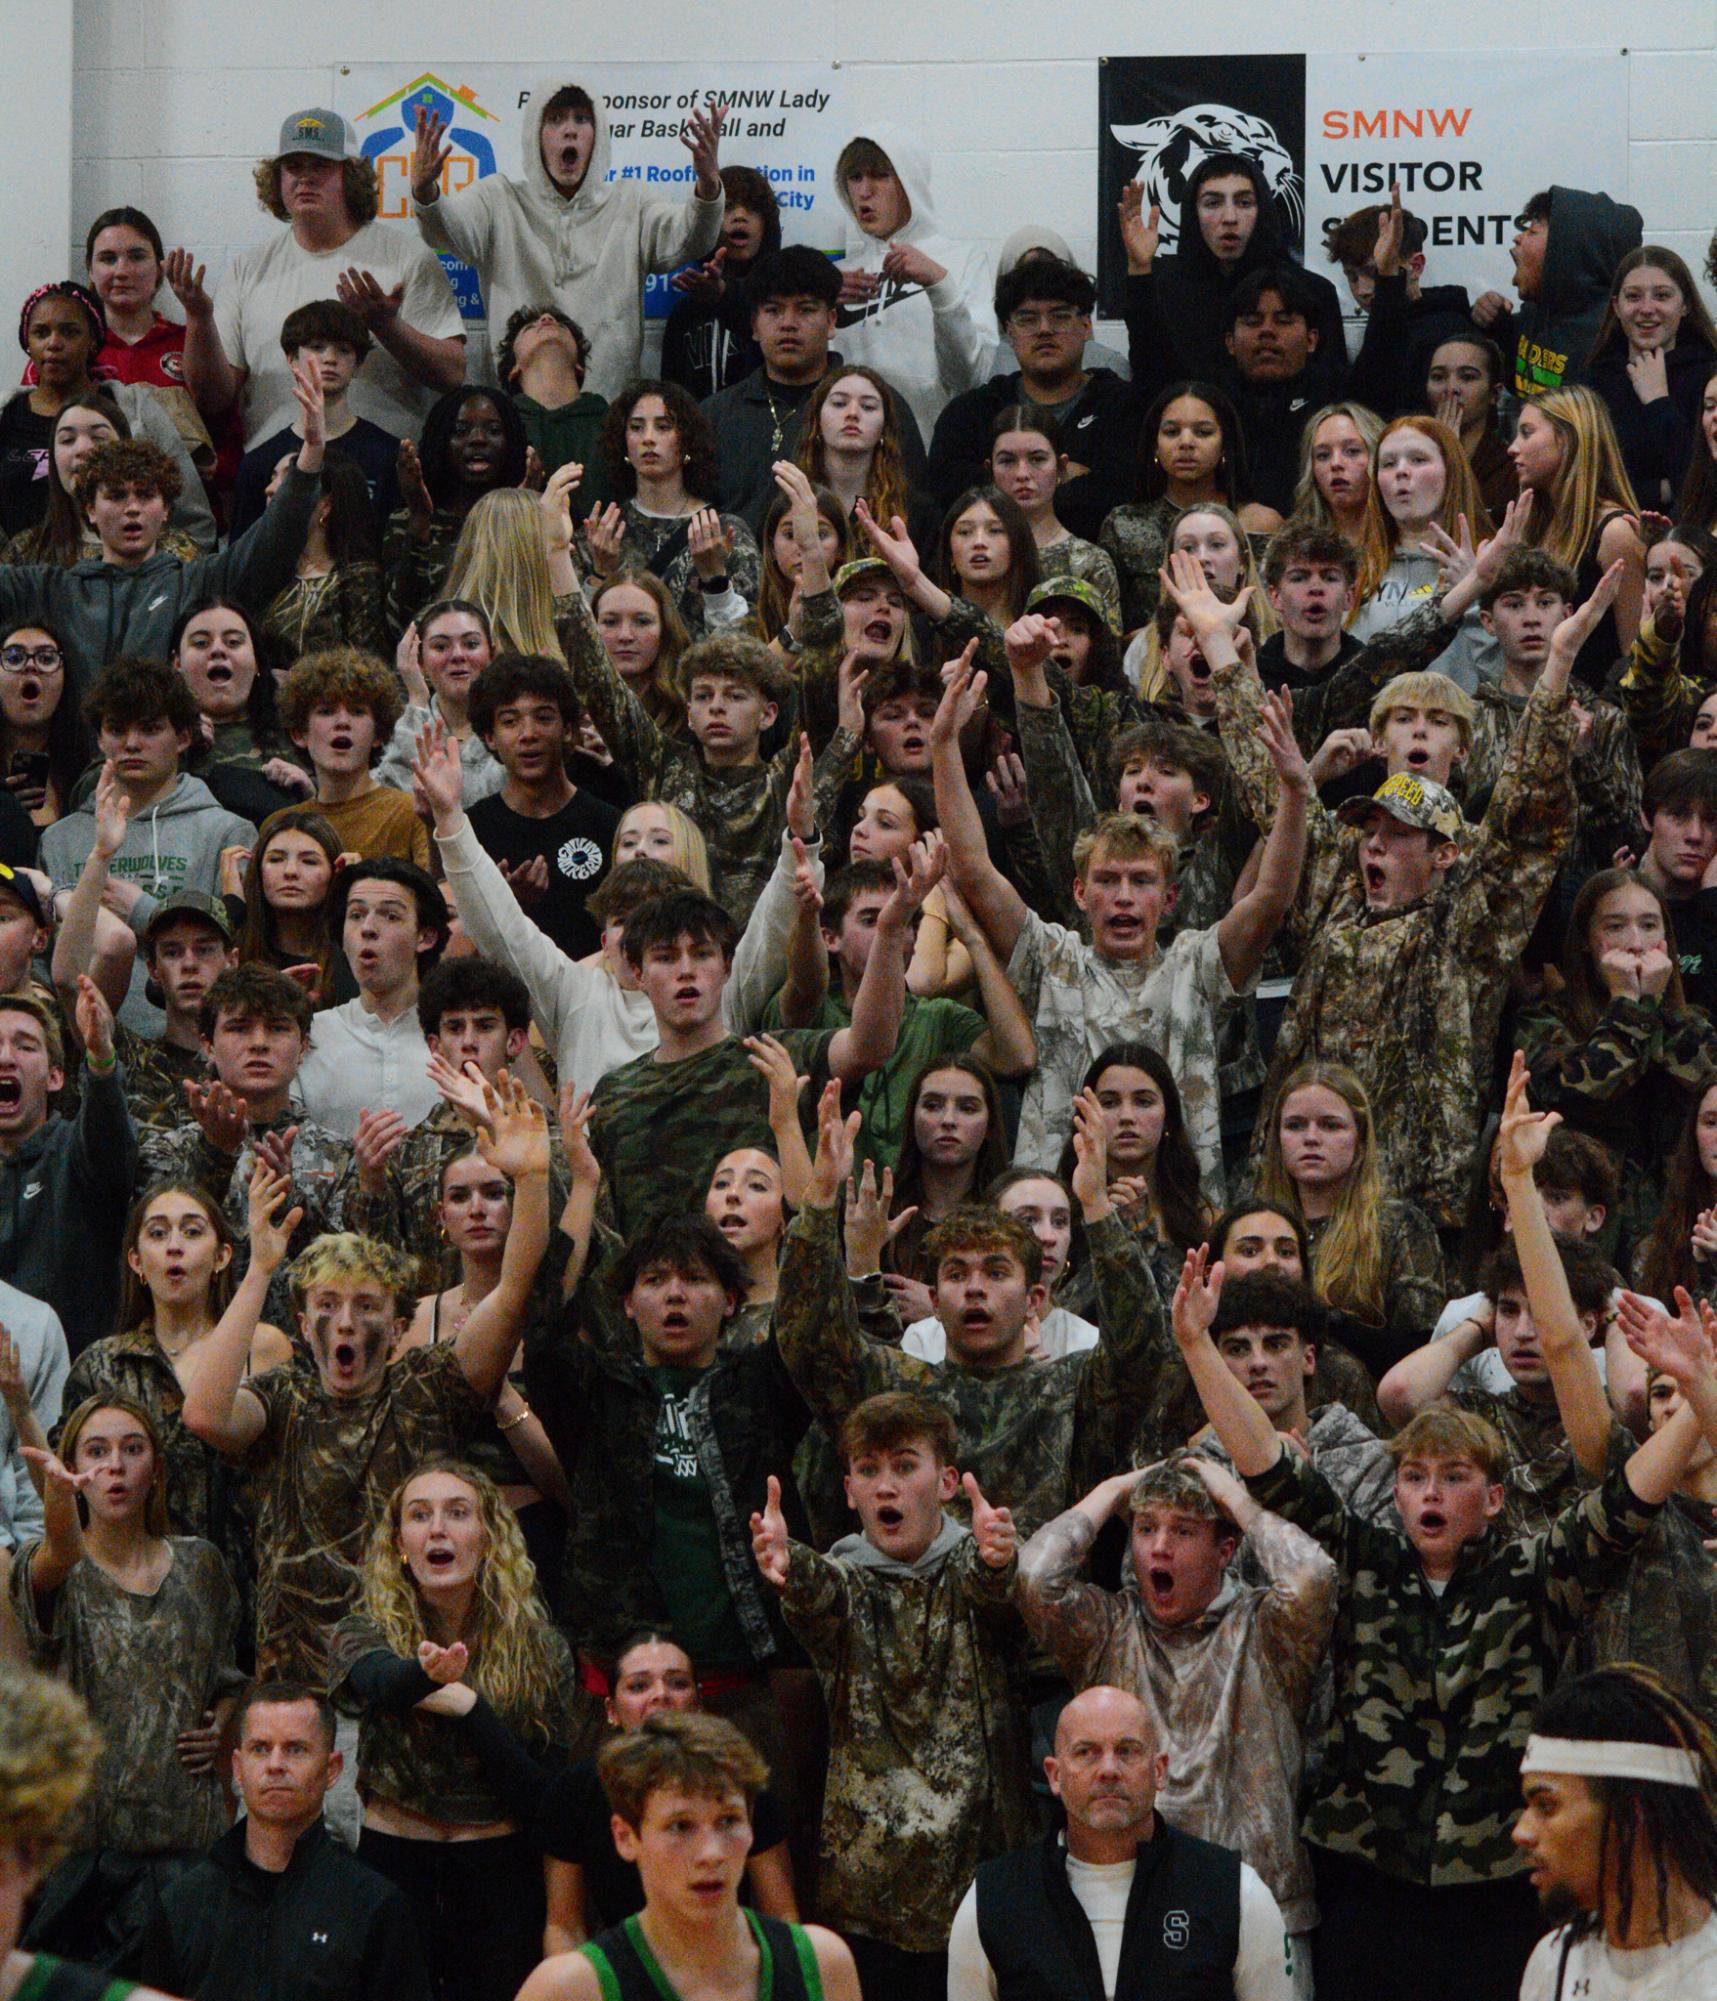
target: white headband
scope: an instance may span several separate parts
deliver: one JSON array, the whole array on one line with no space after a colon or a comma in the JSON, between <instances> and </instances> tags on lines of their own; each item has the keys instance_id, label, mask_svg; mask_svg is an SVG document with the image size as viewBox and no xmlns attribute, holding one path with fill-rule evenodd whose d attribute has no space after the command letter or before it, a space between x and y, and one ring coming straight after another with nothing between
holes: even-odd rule
<instances>
[{"instance_id":1,"label":"white headband","mask_svg":"<svg viewBox=\"0 0 1717 2001\"><path fill-rule=\"evenodd\" d=\"M1681 1748L1636 1742L1555 1738L1535 1735L1530 1738L1521 1763L1522 1775L1547 1774L1630 1779L1698 1789L1701 1782L1698 1764L1692 1752Z\"/></svg>"}]
</instances>

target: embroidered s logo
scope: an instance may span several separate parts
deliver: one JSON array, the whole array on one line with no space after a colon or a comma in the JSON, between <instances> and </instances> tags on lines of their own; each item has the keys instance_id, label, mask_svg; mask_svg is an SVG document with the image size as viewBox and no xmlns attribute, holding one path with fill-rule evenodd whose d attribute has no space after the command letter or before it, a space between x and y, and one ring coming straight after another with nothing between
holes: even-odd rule
<instances>
[{"instance_id":1,"label":"embroidered s logo","mask_svg":"<svg viewBox=\"0 0 1717 2001\"><path fill-rule=\"evenodd\" d=\"M1163 1932L1163 1941L1166 1948L1178 1951L1185 1950L1190 1940L1190 1914L1181 1908L1165 1913Z\"/></svg>"}]
</instances>

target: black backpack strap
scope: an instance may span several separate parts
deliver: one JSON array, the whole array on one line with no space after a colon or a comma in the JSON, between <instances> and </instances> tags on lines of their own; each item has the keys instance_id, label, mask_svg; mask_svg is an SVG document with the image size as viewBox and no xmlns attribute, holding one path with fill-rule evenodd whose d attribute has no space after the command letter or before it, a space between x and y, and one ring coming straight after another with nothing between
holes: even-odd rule
<instances>
[{"instance_id":1,"label":"black backpack strap","mask_svg":"<svg viewBox=\"0 0 1717 2001\"><path fill-rule=\"evenodd\" d=\"M684 518L671 536L660 546L646 567L660 580L665 580L668 571L689 546L689 536L692 517Z\"/></svg>"}]
</instances>

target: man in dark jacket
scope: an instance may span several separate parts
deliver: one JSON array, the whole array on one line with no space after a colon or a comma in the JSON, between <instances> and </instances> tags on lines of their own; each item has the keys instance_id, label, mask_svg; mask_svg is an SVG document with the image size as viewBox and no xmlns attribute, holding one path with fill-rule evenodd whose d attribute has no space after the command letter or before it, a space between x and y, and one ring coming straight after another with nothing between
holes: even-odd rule
<instances>
[{"instance_id":1,"label":"man in dark jacket","mask_svg":"<svg viewBox=\"0 0 1717 2001\"><path fill-rule=\"evenodd\" d=\"M65 1327L71 1356L113 1331L119 1302L120 1240L138 1165L138 1149L115 1056L113 1016L93 982L86 975L78 980L77 1027L87 1055L76 1119L49 1112L48 1099L65 1084L63 1033L53 1009L32 994L0 994L0 1277L56 1309Z\"/></svg>"},{"instance_id":2,"label":"man in dark jacket","mask_svg":"<svg viewBox=\"0 0 1717 2001\"><path fill-rule=\"evenodd\" d=\"M700 401L739 381L759 364L761 355L752 337L751 306L746 280L761 259L776 252L782 243L779 202L767 177L755 169L736 165L722 168L720 177L726 200L719 243L709 260L677 273L670 282L680 297L669 313L663 333L662 377L679 384Z\"/></svg>"},{"instance_id":3,"label":"man in dark jacket","mask_svg":"<svg viewBox=\"0 0 1717 2001\"><path fill-rule=\"evenodd\" d=\"M1293 1955L1274 1896L1236 1852L1181 1833L1156 1814L1154 1800L1169 1766L1143 1702L1120 1688L1096 1685L1075 1696L1062 1712L1044 1772L1065 1813L1065 1826L1032 1846L984 1864L956 1914L949 1943L948 2001L1023 2001L1023 1997L1057 1994L1102 2001L1106 1995L1172 1993L1192 2001L1286 2001L1295 1991Z\"/></svg>"},{"instance_id":4,"label":"man in dark jacket","mask_svg":"<svg viewBox=\"0 0 1717 2001\"><path fill-rule=\"evenodd\" d=\"M1297 250L1284 239L1272 205L1274 201L1258 162L1241 154L1212 154L1193 171L1182 207L1179 241L1175 254L1158 258L1156 223L1141 214L1122 218L1129 273L1125 314L1135 351L1131 357L1134 385L1146 402L1175 378L1221 379L1229 299L1237 283L1253 271L1297 260ZM1334 286L1320 275L1304 273L1311 303L1310 322L1326 355L1344 354L1341 307ZM1152 337L1140 343L1135 322L1152 328ZM1141 346L1147 369L1141 375Z\"/></svg>"},{"instance_id":5,"label":"man in dark jacket","mask_svg":"<svg viewBox=\"0 0 1717 2001\"><path fill-rule=\"evenodd\" d=\"M1033 407L1056 423L1068 467L1056 496L1056 512L1065 528L1094 541L1109 509L1133 498L1137 479L1135 462L1140 411L1129 384L1108 369L1086 369L1082 363L1097 295L1094 281L1074 264L1035 253L998 279L994 296L996 319L1020 366L952 399L939 417L929 452L930 494L946 509L964 489L988 481L992 426L999 412L1015 404Z\"/></svg>"},{"instance_id":6,"label":"man in dark jacket","mask_svg":"<svg viewBox=\"0 0 1717 2001\"><path fill-rule=\"evenodd\" d=\"M1325 346L1317 324L1318 302L1313 279L1293 265L1254 269L1236 283L1225 308L1227 363L1214 379L1229 391L1241 420L1252 484L1251 499L1289 515L1299 472L1302 432L1313 413L1342 394L1347 372L1345 348L1339 336L1333 349Z\"/></svg>"},{"instance_id":7,"label":"man in dark jacket","mask_svg":"<svg viewBox=\"0 0 1717 2001\"><path fill-rule=\"evenodd\" d=\"M1349 291L1367 322L1361 346L1354 358L1347 394L1386 418L1426 408L1427 366L1436 347L1449 340L1480 338L1465 287L1424 285L1426 223L1400 205L1399 190L1393 188L1391 202L1367 205L1337 223L1325 226L1328 259L1342 266Z\"/></svg>"},{"instance_id":8,"label":"man in dark jacket","mask_svg":"<svg viewBox=\"0 0 1717 2001\"><path fill-rule=\"evenodd\" d=\"M831 348L842 276L827 257L805 245L793 245L759 259L747 287L752 335L762 356L762 365L707 400L704 407L716 434L722 508L744 517L756 533L776 492L772 468L778 460L795 458L803 415L814 393L842 359ZM925 446L909 401L891 389L891 403L908 484L916 491L924 485Z\"/></svg>"},{"instance_id":9,"label":"man in dark jacket","mask_svg":"<svg viewBox=\"0 0 1717 2001\"><path fill-rule=\"evenodd\" d=\"M1606 194L1555 185L1532 196L1517 219L1517 232L1510 249L1521 308L1512 312L1500 293L1486 292L1474 303L1474 317L1512 362L1512 389L1522 399L1586 380L1586 368L1621 257L1642 242L1641 211Z\"/></svg>"},{"instance_id":10,"label":"man in dark jacket","mask_svg":"<svg viewBox=\"0 0 1717 2001\"><path fill-rule=\"evenodd\" d=\"M409 1902L400 1890L341 1846L322 1823L323 1803L343 1764L334 1746L335 1714L326 1697L304 1685L268 1682L251 1691L238 1712L234 1775L246 1814L197 1865L168 1887L142 1950L142 1977L170 1993L201 2001L428 2001L430 1990Z\"/></svg>"}]
</instances>

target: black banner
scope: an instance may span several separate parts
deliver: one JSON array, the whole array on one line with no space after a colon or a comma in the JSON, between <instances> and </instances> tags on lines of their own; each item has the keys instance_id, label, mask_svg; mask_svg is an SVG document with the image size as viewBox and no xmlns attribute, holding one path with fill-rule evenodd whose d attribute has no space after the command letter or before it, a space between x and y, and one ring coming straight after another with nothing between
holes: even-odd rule
<instances>
[{"instance_id":1,"label":"black banner","mask_svg":"<svg viewBox=\"0 0 1717 2001\"><path fill-rule=\"evenodd\" d=\"M1162 251L1175 249L1187 180L1203 160L1215 152L1239 153L1257 159L1272 193L1284 241L1300 250L1304 239L1306 62L1303 55L1260 55L1106 58L1100 65L1098 267L1101 313L1116 318L1124 302L1125 259L1115 215L1122 189L1131 180L1142 182L1146 211L1156 202L1162 209Z\"/></svg>"}]
</instances>

